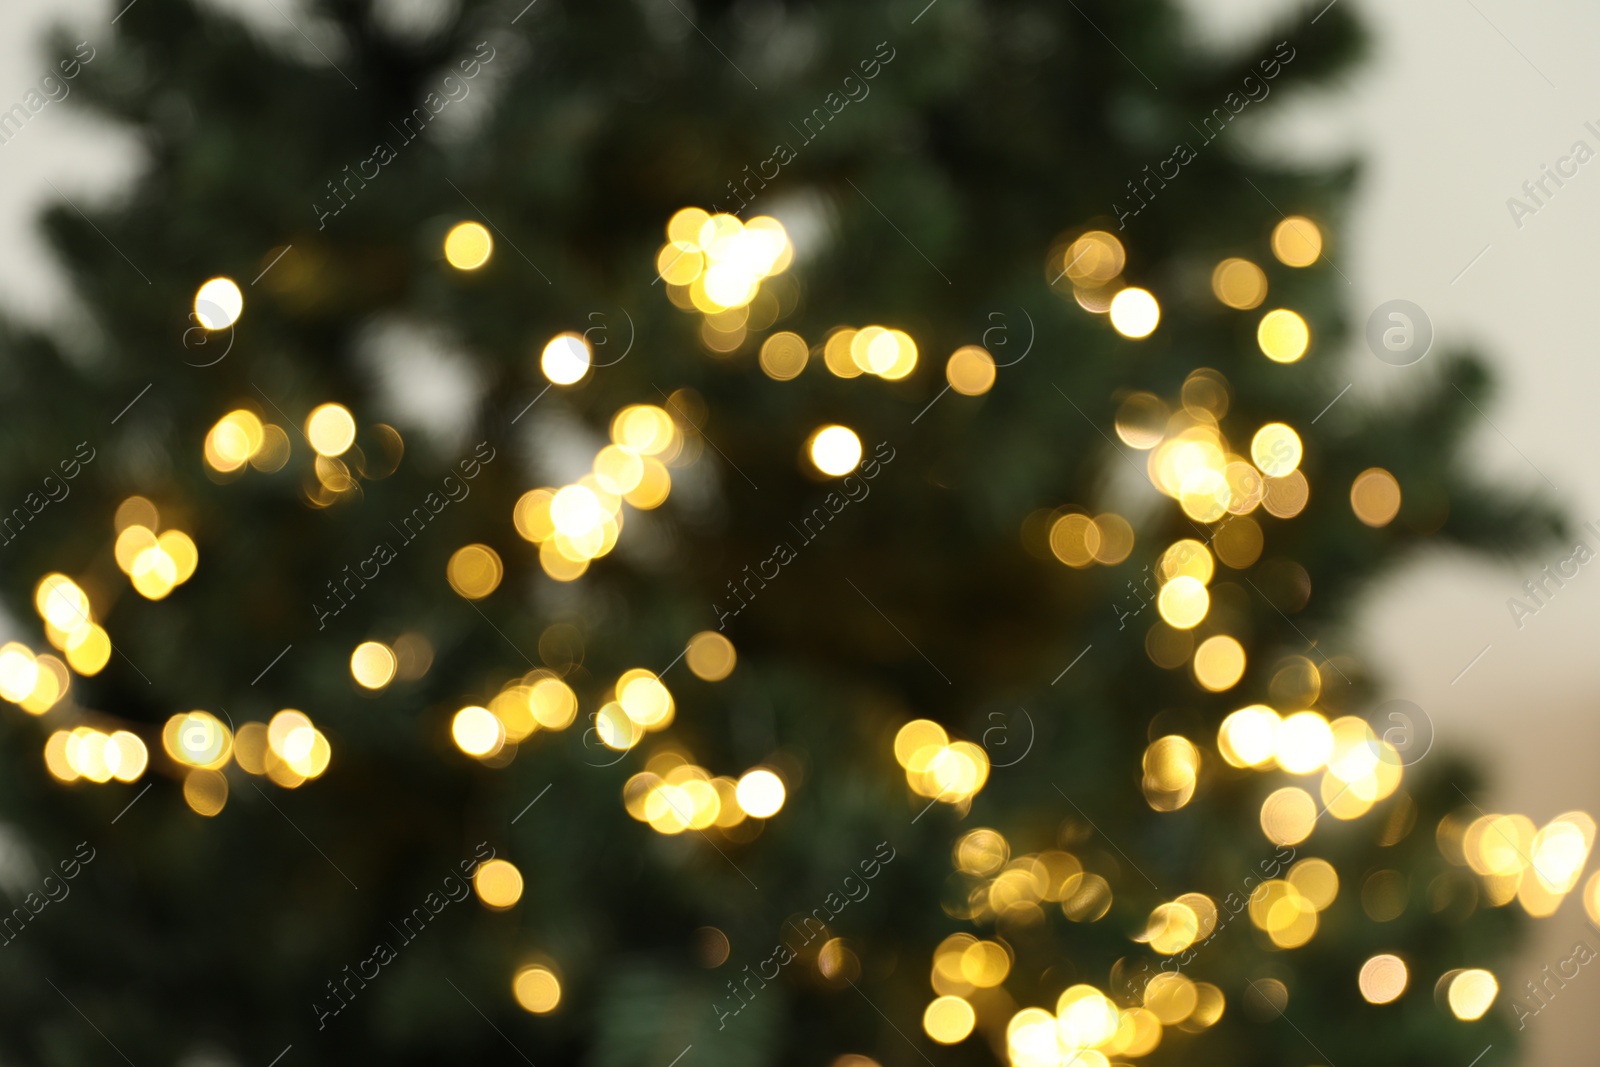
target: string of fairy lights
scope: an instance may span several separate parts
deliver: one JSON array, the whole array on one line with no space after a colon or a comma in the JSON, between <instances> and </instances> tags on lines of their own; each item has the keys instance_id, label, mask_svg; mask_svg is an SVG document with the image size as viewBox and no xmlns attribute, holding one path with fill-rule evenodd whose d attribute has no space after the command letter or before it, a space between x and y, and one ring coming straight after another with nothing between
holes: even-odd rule
<instances>
[{"instance_id":1,"label":"string of fairy lights","mask_svg":"<svg viewBox=\"0 0 1600 1067\"><path fill-rule=\"evenodd\" d=\"M1130 992L1074 983L1049 1007L1019 1006L1003 989L1017 962L1008 934L1043 921L1051 908L1073 923L1099 922L1112 910L1114 886L1092 857L1057 848L1017 855L999 830L978 826L955 838L946 914L993 934L954 933L933 948L923 1032L945 1045L985 1032L1016 1067L1092 1067L1151 1054L1169 1030L1198 1034L1228 1010L1221 987L1162 970ZM1245 645L1214 620L1212 585L1221 567L1243 572L1259 562L1271 523L1295 520L1311 498L1302 436L1281 420L1257 426L1236 449L1223 430L1231 389L1219 371L1197 367L1171 400L1140 390L1123 396L1113 423L1120 442L1145 454L1148 480L1205 534L1162 547L1146 585L1119 616L1155 606L1144 649L1160 669L1188 668L1201 691L1226 693L1246 675ZM1380 832L1390 844L1411 832L1416 810L1402 790L1402 754L1362 718L1318 712L1323 675L1308 658L1287 656L1272 673L1270 700L1227 714L1213 738L1159 736L1141 754L1141 791L1153 812L1177 811L1194 801L1205 761L1290 779L1262 801L1259 823L1266 842L1295 847L1310 839L1322 814L1352 821L1399 794ZM671 304L701 318L700 339L714 358L729 359L754 346L760 371L776 383L797 379L815 361L836 378L907 379L919 366L918 344L898 325L837 326L815 341L774 326L796 306L795 249L780 221L683 209L671 217L655 263ZM649 511L668 502L676 468L702 455L694 394L682 389L663 406L630 403L617 411L587 474L568 485L529 488L511 506L510 523L552 581L575 582L619 544L628 510ZM596 695L593 733L606 748L624 754L657 737L642 769L625 780L620 800L629 816L663 835L716 833L731 844L751 841L784 808L788 790L780 758L728 775L713 773L665 735L676 719L676 700L657 672L633 667ZM39 580L34 598L44 637L60 656L13 641L0 647L0 696L32 715L61 717L42 747L46 767L61 783L137 782L152 764L138 727L71 701L72 678L98 675L115 650L83 584L54 572ZM284 707L264 722L229 723L202 709L173 714L160 729L161 771L181 777L188 807L215 817L227 804L229 767L293 790L327 773L335 758L331 742L305 711ZM1476 876L1484 903L1548 917L1578 885L1594 844L1595 820L1571 811L1538 828L1526 815L1452 813L1434 829L1442 856ZM543 667L509 680L486 703L462 705L449 719L449 736L461 754L489 769L506 767L540 732L561 733L578 721L583 702L559 670ZM331 400L312 407L299 428L312 454L298 469L305 506L328 509L360 496L360 483L392 475L405 455L400 432ZM1128 251L1114 234L1094 229L1062 236L1047 254L1049 286L1132 342L1151 336L1162 323L1159 297L1124 280ZM194 540L141 495L121 502L111 520L115 563L141 598L160 601L193 576L202 561ZM919 718L897 730L892 752L911 794L968 815L992 768L984 748ZM1343 889L1338 871L1323 858L1303 857L1249 893L1248 919L1275 949L1307 946ZM1035 511L1021 525L1029 551L1073 569L1124 564L1135 551L1136 530L1125 516L1065 507ZM284 472L296 452L291 433L249 400L222 415L203 438L200 459L213 482ZM1278 365L1299 362L1313 346L1310 326L1295 309L1266 305L1270 278L1259 264L1235 255L1217 262L1209 281L1217 302L1234 311L1256 313L1259 352ZM1196 890L1156 903L1130 942L1171 958L1220 930L1218 901ZM369 694L425 676L434 653L420 632L361 641L348 659L352 683ZM459 597L480 601L500 587L505 565L490 545L472 542L451 552L443 577ZM1435 997L1459 1021L1481 1019L1500 993L1494 974L1474 967L1436 976ZM800 454L823 477L844 477L862 464L861 437L849 427L826 423L807 434ZM1376 529L1395 520L1403 500L1397 478L1376 466L1356 476L1347 494L1355 518ZM551 387L579 388L596 367L586 336L567 330L544 344L537 364ZM513 999L535 1015L560 1008L560 961L530 954L511 977ZM1370 1004L1394 1003L1414 984L1403 956L1387 952L1370 957L1352 979ZM997 362L981 344L963 344L945 360L945 383L957 394L978 398L995 386ZM1295 215L1273 229L1270 252L1286 268L1307 268L1322 259L1323 234L1311 219ZM208 331L232 329L244 313L244 294L230 278L215 277L198 287L194 317ZM730 676L739 657L725 634L707 630L688 639L683 659L694 676L713 684ZM492 260L494 239L480 222L462 221L443 239L443 261L458 271L478 271ZM485 908L510 910L522 899L523 875L508 859L480 864L473 887ZM1392 870L1365 875L1360 900L1372 922L1389 921L1405 909L1404 876ZM810 961L825 976L841 973L850 951L834 937ZM1600 924L1600 871L1580 894L1590 917ZM1273 978L1262 995L1287 999L1287 988Z\"/></svg>"}]
</instances>

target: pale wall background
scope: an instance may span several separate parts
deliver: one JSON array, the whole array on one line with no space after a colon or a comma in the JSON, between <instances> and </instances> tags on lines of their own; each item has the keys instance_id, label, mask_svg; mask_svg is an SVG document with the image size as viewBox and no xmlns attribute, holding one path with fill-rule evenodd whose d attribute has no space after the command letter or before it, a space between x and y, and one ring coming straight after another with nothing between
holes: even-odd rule
<instances>
[{"instance_id":1,"label":"pale wall background","mask_svg":"<svg viewBox=\"0 0 1600 1067\"><path fill-rule=\"evenodd\" d=\"M1441 345L1472 342L1492 357L1503 387L1476 435L1474 458L1494 475L1551 491L1578 521L1600 520L1600 464L1595 461L1600 362L1596 357L1594 241L1600 233L1600 160L1588 165L1518 230L1505 201L1581 137L1600 147L1582 123L1600 120L1600 6L1568 0L1529 5L1512 0L1334 0L1355 7L1375 34L1373 61L1346 85L1310 98L1290 97L1291 66L1249 133L1258 150L1297 159L1365 158L1367 165L1347 234L1330 252L1350 281L1349 308L1359 323L1382 301L1403 296L1429 311ZM1539 824L1570 808L1600 812L1600 779L1592 766L1600 746L1600 654L1600 568L1587 568L1518 632L1505 605L1523 581L1565 554L1552 551L1537 559L1482 561L1442 553L1417 561L1371 598L1359 626L1364 650L1393 681L1393 693L1418 703L1433 717L1440 745L1477 750L1498 768L1492 792L1477 801L1488 810L1525 812ZM0 310L33 321L71 319L72 300L32 224L38 209L61 193L83 203L112 193L136 168L132 144L52 103L0 152ZM8 32L0 36L0 109L21 98L48 70L37 34L51 19L67 20L99 48L111 44L110 19L127 0L5 0ZM1600 1028L1594 1009L1600 978L1584 977L1529 1024L1525 1064L1592 1062ZM1201 38L1221 46L1271 24L1289 6L1282 0L1186 0ZM1540 922L1525 958L1501 978L1503 999L1581 938L1600 947L1574 896L1554 918ZM1355 386L1341 404L1402 391L1429 367L1385 368L1362 349L1344 353ZM227 7L247 9L272 36L293 35L268 0L226 0ZM1509 1060L1495 1049L1479 1067L1503 1067Z\"/></svg>"}]
</instances>

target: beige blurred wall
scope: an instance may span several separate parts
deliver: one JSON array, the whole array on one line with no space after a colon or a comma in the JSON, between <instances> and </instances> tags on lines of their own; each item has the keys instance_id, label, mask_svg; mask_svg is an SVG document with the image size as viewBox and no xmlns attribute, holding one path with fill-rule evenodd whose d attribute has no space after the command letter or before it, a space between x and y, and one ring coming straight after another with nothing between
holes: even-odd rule
<instances>
[{"instance_id":1,"label":"beige blurred wall","mask_svg":"<svg viewBox=\"0 0 1600 1067\"><path fill-rule=\"evenodd\" d=\"M1252 135L1260 150L1293 158L1337 159L1358 152L1368 161L1349 227L1330 252L1349 281L1349 309L1358 323L1383 300L1406 297L1430 312L1439 346L1471 342L1487 350L1502 380L1502 393L1479 422L1472 459L1500 479L1550 492L1579 520L1600 520L1600 464L1595 463L1595 412L1599 389L1592 243L1600 232L1600 159L1586 166L1517 229L1505 202L1581 137L1600 153L1600 138L1584 130L1585 120L1600 126L1600 7L1568 0L1532 6L1509 0L1335 0L1356 8L1375 33L1373 61L1347 84L1309 99L1289 100L1290 67ZM1357 628L1364 651L1393 681L1393 694L1414 700L1433 716L1440 745L1476 750L1497 767L1493 789L1475 800L1487 810L1524 812L1540 823L1573 807L1600 813L1600 780L1591 767L1600 746L1600 658L1592 648L1600 627L1600 566L1586 567L1518 631L1505 604L1525 580L1566 553L1550 551L1526 560L1468 560L1442 552L1419 559L1373 595ZM113 194L137 166L129 143L52 103L0 150L0 309L38 322L70 314L71 297L36 233L32 216L59 191L82 204ZM7 0L8 33L0 36L0 110L19 100L49 69L36 34L49 20L66 20L96 47L111 40L109 21L127 0ZM1586 971L1529 1025L1523 1063L1578 1062L1600 1037L1600 1016L1586 1007L1600 991L1600 979ZM1540 921L1526 956L1501 979L1503 1001L1581 938L1600 950L1600 940L1573 897L1553 919ZM1200 33L1219 44L1240 39L1290 8L1281 0L1186 0ZM1400 393L1432 367L1386 368L1363 350L1321 351L1314 358L1343 362L1354 386L1341 404ZM282 19L265 0L228 0L228 7L253 7L263 27ZM1508 1061L1494 1050L1479 1067L1500 1067Z\"/></svg>"}]
</instances>

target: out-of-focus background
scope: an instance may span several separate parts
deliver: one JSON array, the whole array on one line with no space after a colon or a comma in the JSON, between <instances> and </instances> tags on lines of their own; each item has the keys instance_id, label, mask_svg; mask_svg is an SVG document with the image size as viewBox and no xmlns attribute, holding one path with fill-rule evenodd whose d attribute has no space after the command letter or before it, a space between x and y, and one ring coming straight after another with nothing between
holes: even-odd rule
<instances>
[{"instance_id":1,"label":"out-of-focus background","mask_svg":"<svg viewBox=\"0 0 1600 1067\"><path fill-rule=\"evenodd\" d=\"M1580 140L1600 149L1600 80L1591 52L1600 35L1600 8L1573 0L1530 6L1507 0L1334 0L1355 7L1373 34L1371 60L1341 87L1297 95L1291 70L1250 135L1261 154L1312 163L1358 156L1363 170L1342 243L1327 250L1349 285L1347 300L1355 324L1383 301L1402 297L1422 306L1435 326L1435 349L1463 343L1479 347L1496 369L1501 385L1495 406L1484 411L1472 458L1499 478L1550 490L1578 524L1600 520L1600 472L1592 445L1600 362L1594 358L1591 242L1600 225L1600 161L1582 167L1518 225L1507 203ZM1497 809L1528 812L1539 824L1568 809L1600 809L1600 777L1591 772L1600 721L1591 711L1600 678L1592 637L1600 631L1600 568L1585 568L1519 628L1506 604L1537 571L1571 553L1550 551L1545 558L1472 559L1441 553L1400 570L1365 606L1360 621L1366 653L1400 695L1427 710L1440 744L1491 756L1495 772L1490 797ZM65 197L83 206L114 195L140 167L137 142L53 103L0 147L0 308L25 322L72 324L75 306L33 223L41 205ZM82 38L101 42L126 0L7 0L0 44L0 110L22 97L46 73L41 34L52 21L80 28ZM1600 1038L1600 1021L1585 995L1557 999L1528 1024L1524 1063L1569 1062ZM1514 997L1542 968L1568 956L1575 941L1600 944L1575 900L1552 919L1533 925L1525 955L1501 981ZM1199 45L1218 46L1268 27L1291 7L1280 0L1187 0ZM1351 351L1347 400L1381 396L1430 367L1391 368ZM267 34L295 45L294 0L224 0Z\"/></svg>"}]
</instances>

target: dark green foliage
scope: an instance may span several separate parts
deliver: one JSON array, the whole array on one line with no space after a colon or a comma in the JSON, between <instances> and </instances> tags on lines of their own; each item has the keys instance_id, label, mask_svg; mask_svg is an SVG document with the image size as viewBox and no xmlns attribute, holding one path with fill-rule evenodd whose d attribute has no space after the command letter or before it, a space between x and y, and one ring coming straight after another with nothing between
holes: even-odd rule
<instances>
[{"instance_id":1,"label":"dark green foliage","mask_svg":"<svg viewBox=\"0 0 1600 1067\"><path fill-rule=\"evenodd\" d=\"M8 610L31 628L33 584L55 569L83 583L119 651L102 675L74 682L76 703L136 725L152 746L151 791L118 819L143 785L60 786L38 758L46 734L70 713L0 715L0 809L44 865L90 840L98 859L0 955L0 1053L9 1063L73 1064L168 1063L211 1049L240 1064L358 1063L587 1063L602 1067L720 1064L823 1064L852 1051L886 1064L995 1062L983 1032L948 1050L921 1035L932 949L961 923L940 908L957 832L996 826L1020 854L1065 844L1111 882L1116 902L1103 920L1003 930L1018 954L1007 990L1020 1008L1152 957L1130 940L1153 905L1192 890L1223 899L1272 851L1256 822L1260 800L1283 776L1231 771L1214 754L1216 724L1233 708L1262 699L1280 656L1340 654L1323 707L1364 714L1378 701L1343 627L1352 598L1419 543L1520 544L1555 529L1543 507L1473 482L1457 454L1485 376L1477 364L1437 354L1417 369L1408 408L1365 412L1349 397L1316 424L1361 336L1333 267L1279 268L1266 250L1280 208L1336 223L1354 174L1248 163L1242 130L1227 130L1126 226L1127 279L1161 296L1161 329L1132 343L1049 287L1051 242L1091 223L1116 229L1115 203L1284 39L1297 51L1259 110L1344 72L1361 39L1341 5L1223 58L1197 55L1166 0L1067 4L973 0L595 4L466 2L426 41L396 39L356 0L292 14L339 64L336 71L285 30L280 47L181 0L140 0L101 43L73 98L138 130L147 168L123 198L86 219L62 205L45 222L89 317L68 341L11 331L0 346L0 504L11 508L83 440L97 451L81 477L0 552ZM1333 860L1345 885L1310 947L1274 953L1241 918L1188 971L1224 988L1229 1011L1208 1034L1171 1034L1148 1063L1466 1063L1507 1026L1455 1023L1429 996L1445 969L1501 961L1513 926L1508 912L1430 910L1435 878L1466 880L1439 857L1431 830L1470 784L1436 753L1366 819L1321 826L1300 852ZM1233 387L1224 429L1238 448L1263 421L1286 420L1306 437L1311 506L1293 522L1268 519L1266 556L1304 567L1310 601L1280 612L1257 571L1219 573L1210 631L1239 635L1253 665L1238 689L1216 696L1153 664L1113 607L1165 545L1196 530L1169 501L1139 524L1137 549L1122 566L1075 571L1027 553L1018 532L1029 513L1066 504L1104 511L1109 487L1145 461L1108 437L1122 390L1149 389L1170 399L1198 366L1215 367ZM740 667L717 686L669 670L679 718L667 736L720 775L772 760L789 777L789 803L754 842L656 834L624 813L620 791L657 739L612 766L584 728L604 689L626 667L665 667L729 592L828 492L796 465L805 436L824 422L843 422L895 458L728 626ZM736 206L727 187L785 141L799 149L752 210L806 197L825 225L785 327L816 343L838 323L899 325L917 338L923 362L908 381L837 380L817 365L789 384L760 375L753 349L714 359L653 278L664 223L681 206ZM555 587L509 521L546 433L565 418L603 433L613 411L682 388L703 397L705 452L665 506L622 531L660 551L606 556L576 585ZM397 473L322 511L302 501L312 457L294 429L318 402L345 402L363 426L393 420L356 348L376 315L443 330L482 376L483 400L456 445L400 425L410 447ZM329 775L292 793L230 769L231 801L215 820L191 813L155 737L168 715L193 708L260 721L282 706L306 709L334 745ZM535 734L505 769L480 767L449 744L449 716L541 662L540 635L557 622L578 627L586 654L570 674L584 717L564 734ZM484 841L521 867L528 890L509 913L454 902L323 1030L311 1004ZM886 840L896 856L833 924L862 963L857 985L824 982L807 957L718 1028L728 984L770 957L787 917L819 907ZM889 748L895 729L921 715L987 746L997 768L965 819L910 795ZM198 573L160 603L137 597L112 562L112 512L131 493L147 494L200 545ZM483 40L496 50L473 87L476 121L413 142L320 228L317 203ZM345 566L364 558L482 440L495 452L471 487L323 630L311 605ZM1274 302L1303 312L1317 341L1302 363L1276 366L1255 350L1255 316L1221 308L1206 288L1211 264L1234 253L1268 267ZM200 461L207 428L240 404L291 430L295 451L285 470L214 484ZM556 331L588 328L596 311L629 357L539 401L538 349ZM1201 789L1181 812L1151 812L1138 787L1143 746L1178 731L1206 750ZM345 665L357 642L422 630L438 652L427 677L360 698ZM182 343L195 287L219 273L244 285L247 306L226 359ZM983 399L937 395L946 353L982 339L1005 361L1032 346ZM1407 493L1399 520L1371 531L1349 513L1349 480L1372 464L1392 469ZM449 591L445 559L474 540L501 552L506 583L476 607ZM510 974L534 953L558 961L566 984L560 1012L529 1017L510 998ZM883 43L895 58L810 144L792 129ZM492 221L497 253L480 273L452 272L437 255L445 228L463 217ZM1359 1002L1355 971L1379 949L1412 961L1412 992L1383 1010ZM1362 915L1360 880L1380 866L1408 872L1411 906L1383 927ZM1246 983L1268 976L1289 986L1288 1022L1257 1020L1244 1006ZM704 970L693 949L700 926L725 930L733 950L722 969ZM1374 843L1397 807L1416 804L1415 830L1388 848Z\"/></svg>"}]
</instances>

